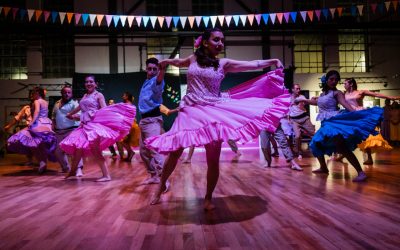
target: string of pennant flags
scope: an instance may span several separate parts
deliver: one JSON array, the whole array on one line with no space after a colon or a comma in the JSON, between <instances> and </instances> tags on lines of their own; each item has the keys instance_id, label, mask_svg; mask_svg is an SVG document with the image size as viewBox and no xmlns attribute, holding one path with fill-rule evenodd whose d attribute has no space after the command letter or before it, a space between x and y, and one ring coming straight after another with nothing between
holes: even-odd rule
<instances>
[{"instance_id":1,"label":"string of pennant flags","mask_svg":"<svg viewBox=\"0 0 400 250\"><path fill-rule=\"evenodd\" d=\"M353 5L349 7L326 8L313 10L260 14L234 15L196 16L157 16L125 15L111 15L63 12L7 7L0 6L0 17L3 13L6 18L10 15L13 21L23 21L27 19L30 22L58 23L58 17L61 24L65 23L78 25L83 23L83 26L102 26L103 23L110 27L112 23L116 28L120 22L122 26L131 28L135 26L134 21L138 27L147 28L155 28L157 23L161 28L165 27L169 28L173 27L192 28L195 26L199 27L203 24L207 28L217 26L217 20L222 27L225 22L228 27L237 26L245 26L247 22L251 26L256 25L260 26L263 22L266 26L269 22L272 24L294 23L299 22L307 23L316 20L320 21L323 17L326 20L342 17L344 11L349 11L350 15L355 16L363 16L365 11L365 5ZM387 1L380 3L372 3L368 6L372 14L379 14L388 13L392 8L395 13L397 11L400 0L394 1Z\"/></svg>"}]
</instances>

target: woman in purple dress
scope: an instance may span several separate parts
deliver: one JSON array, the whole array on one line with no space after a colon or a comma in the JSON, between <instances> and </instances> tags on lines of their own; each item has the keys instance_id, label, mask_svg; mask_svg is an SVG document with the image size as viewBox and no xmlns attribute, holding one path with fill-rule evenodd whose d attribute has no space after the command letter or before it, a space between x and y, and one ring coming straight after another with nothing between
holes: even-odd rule
<instances>
[{"instance_id":1,"label":"woman in purple dress","mask_svg":"<svg viewBox=\"0 0 400 250\"><path fill-rule=\"evenodd\" d=\"M78 107L66 116L70 119L74 119L75 114L81 111L80 121L81 120L80 126L76 129L60 143L60 147L68 154L73 155L71 170L66 178L75 176L79 161L82 156L91 156L99 166L102 172L103 176L95 181L102 182L111 180L107 164L102 154L104 149L125 137L129 132L136 113L135 106L123 103L107 106L103 95L96 90L97 84L94 76L87 76L85 79L86 94L82 98Z\"/></svg>"}]
</instances>

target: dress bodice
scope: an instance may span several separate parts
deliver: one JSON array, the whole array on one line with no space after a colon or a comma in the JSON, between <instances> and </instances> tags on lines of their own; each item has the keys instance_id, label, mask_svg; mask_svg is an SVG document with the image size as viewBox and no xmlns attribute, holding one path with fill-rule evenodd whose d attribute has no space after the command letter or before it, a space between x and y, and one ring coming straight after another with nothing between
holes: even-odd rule
<instances>
[{"instance_id":1,"label":"dress bodice","mask_svg":"<svg viewBox=\"0 0 400 250\"><path fill-rule=\"evenodd\" d=\"M224 100L224 98L227 98L227 95L221 95L220 88L221 83L225 75L222 67L220 65L216 71L213 67L203 67L199 66L197 62L195 61L190 64L188 69L187 76L187 93L183 98L180 106L181 108L188 105L190 106L198 104L203 105L213 105Z\"/></svg>"},{"instance_id":2,"label":"dress bodice","mask_svg":"<svg viewBox=\"0 0 400 250\"><path fill-rule=\"evenodd\" d=\"M47 102L45 101L43 99L43 101L41 101L40 103L40 107L39 111L38 118L48 118L48 107L47 103L45 103L42 102L44 101L44 102Z\"/></svg>"},{"instance_id":3,"label":"dress bodice","mask_svg":"<svg viewBox=\"0 0 400 250\"><path fill-rule=\"evenodd\" d=\"M319 98L318 97L317 105L319 109L319 112L317 116L316 120L321 121L332 117L338 114L339 112L338 102L334 96L335 92L336 91L331 90L325 94L321 94Z\"/></svg>"},{"instance_id":4,"label":"dress bodice","mask_svg":"<svg viewBox=\"0 0 400 250\"><path fill-rule=\"evenodd\" d=\"M87 122L91 120L96 112L98 110L101 108L99 103L97 99L97 97L100 93L96 91L94 91L94 92L90 94L86 94L82 99L79 104L82 112L81 115L80 120L81 118L81 122Z\"/></svg>"},{"instance_id":5,"label":"dress bodice","mask_svg":"<svg viewBox=\"0 0 400 250\"><path fill-rule=\"evenodd\" d=\"M356 110L360 110L364 109L362 104L363 98L357 90L345 94L345 99L348 104L353 108Z\"/></svg>"}]
</instances>

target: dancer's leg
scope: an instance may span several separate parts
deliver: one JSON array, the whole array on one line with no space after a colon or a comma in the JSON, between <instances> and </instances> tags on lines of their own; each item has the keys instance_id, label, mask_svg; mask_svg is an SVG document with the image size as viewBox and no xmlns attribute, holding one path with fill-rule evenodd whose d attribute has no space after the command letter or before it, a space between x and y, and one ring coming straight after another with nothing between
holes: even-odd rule
<instances>
[{"instance_id":1,"label":"dancer's leg","mask_svg":"<svg viewBox=\"0 0 400 250\"><path fill-rule=\"evenodd\" d=\"M66 179L72 176L75 176L80 163L82 164L81 159L82 161L82 153L83 153L81 149L76 149L76 150L73 156L72 157L72 161L71 168L70 172L66 175Z\"/></svg>"},{"instance_id":2,"label":"dancer's leg","mask_svg":"<svg viewBox=\"0 0 400 250\"><path fill-rule=\"evenodd\" d=\"M215 208L211 201L213 192L215 188L219 178L219 163L221 150L221 146L222 142L220 141L215 141L205 145L207 162L208 167L207 172L207 189L205 197L204 209L207 210L211 210Z\"/></svg>"}]
</instances>

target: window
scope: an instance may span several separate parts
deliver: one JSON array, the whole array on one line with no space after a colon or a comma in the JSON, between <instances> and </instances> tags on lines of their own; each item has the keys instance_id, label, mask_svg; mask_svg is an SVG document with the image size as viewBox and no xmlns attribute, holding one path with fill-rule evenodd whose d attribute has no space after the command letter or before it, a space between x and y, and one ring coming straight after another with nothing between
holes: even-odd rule
<instances>
[{"instance_id":1,"label":"window","mask_svg":"<svg viewBox=\"0 0 400 250\"><path fill-rule=\"evenodd\" d=\"M26 42L25 38L15 35L0 35L0 79L4 80L8 80L13 79L18 80L27 79L27 53Z\"/></svg>"},{"instance_id":2,"label":"window","mask_svg":"<svg viewBox=\"0 0 400 250\"><path fill-rule=\"evenodd\" d=\"M323 73L323 54L322 37L315 35L296 35L294 38L294 63L296 68L295 71L297 73Z\"/></svg>"},{"instance_id":3,"label":"window","mask_svg":"<svg viewBox=\"0 0 400 250\"><path fill-rule=\"evenodd\" d=\"M147 0L146 3L147 11L147 15L152 16L173 16L178 14L177 7L177 0Z\"/></svg>"},{"instance_id":4,"label":"window","mask_svg":"<svg viewBox=\"0 0 400 250\"><path fill-rule=\"evenodd\" d=\"M366 61L365 36L362 34L354 34L348 33L350 34L339 34L339 64L341 72L366 72Z\"/></svg>"},{"instance_id":5,"label":"window","mask_svg":"<svg viewBox=\"0 0 400 250\"><path fill-rule=\"evenodd\" d=\"M224 12L224 4L223 6L224 1L222 0L193 0L192 3L192 11L193 15L199 15L203 16L212 15L222 15Z\"/></svg>"},{"instance_id":6,"label":"window","mask_svg":"<svg viewBox=\"0 0 400 250\"><path fill-rule=\"evenodd\" d=\"M69 37L61 38L49 38L51 37L43 39L42 47L43 67L43 78L55 78L72 77L74 73L75 69L74 41L73 38L67 38Z\"/></svg>"},{"instance_id":7,"label":"window","mask_svg":"<svg viewBox=\"0 0 400 250\"><path fill-rule=\"evenodd\" d=\"M175 58L179 58L179 51L175 51L176 48L178 44L178 38L176 37L163 37L162 39L158 37L154 37L156 38L147 38L147 58L154 57L155 57L160 60L163 59L168 59L172 54ZM166 73L173 73L171 74L179 75L179 68L170 65L167 69Z\"/></svg>"}]
</instances>

